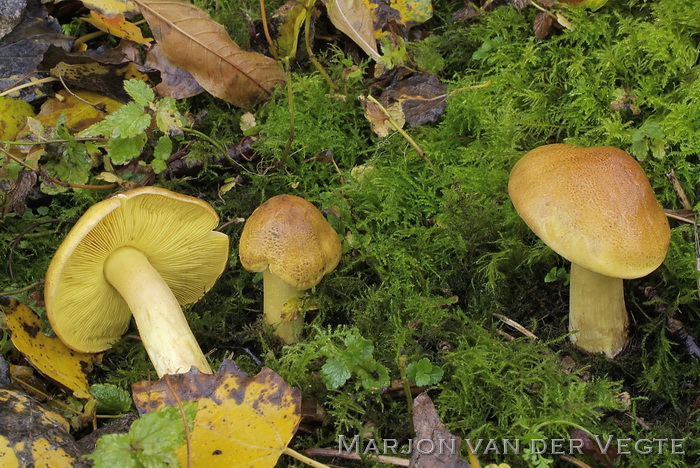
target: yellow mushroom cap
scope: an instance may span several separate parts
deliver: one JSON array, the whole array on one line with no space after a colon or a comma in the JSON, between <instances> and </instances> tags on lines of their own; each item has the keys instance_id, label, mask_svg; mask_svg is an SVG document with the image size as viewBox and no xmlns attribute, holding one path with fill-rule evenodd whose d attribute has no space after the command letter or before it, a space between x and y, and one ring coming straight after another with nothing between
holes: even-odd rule
<instances>
[{"instance_id":1,"label":"yellow mushroom cap","mask_svg":"<svg viewBox=\"0 0 700 468\"><path fill-rule=\"evenodd\" d=\"M264 271L269 266L271 272L293 287L302 290L310 288L318 284L324 275L336 268L341 256L341 245L337 234L324 217L311 203L300 197L292 195L279 195L269 199L255 210L247 220L242 231L239 248L239 256L241 263L246 270L256 272Z\"/></svg>"},{"instance_id":2,"label":"yellow mushroom cap","mask_svg":"<svg viewBox=\"0 0 700 468\"><path fill-rule=\"evenodd\" d=\"M585 268L606 276L629 279L644 276L658 267L664 260L670 239L670 229L665 213L655 197L647 176L635 159L620 149L605 146L588 148L564 144L553 144L535 148L519 160L511 171L508 190L516 210L526 223L546 244L563 257Z\"/></svg>"},{"instance_id":3,"label":"yellow mushroom cap","mask_svg":"<svg viewBox=\"0 0 700 468\"><path fill-rule=\"evenodd\" d=\"M143 187L120 193L90 207L73 227L57 250L48 268L44 292L47 314L53 329L66 345L81 352L98 352L109 348L128 328L131 315L129 308L119 293L106 280L103 273L104 262L113 251L121 247L130 246L142 252L167 284L180 304L187 304L195 301L211 288L227 263L229 244L228 235L211 230L217 226L219 219L212 207L204 201L157 187Z\"/></svg>"}]
</instances>

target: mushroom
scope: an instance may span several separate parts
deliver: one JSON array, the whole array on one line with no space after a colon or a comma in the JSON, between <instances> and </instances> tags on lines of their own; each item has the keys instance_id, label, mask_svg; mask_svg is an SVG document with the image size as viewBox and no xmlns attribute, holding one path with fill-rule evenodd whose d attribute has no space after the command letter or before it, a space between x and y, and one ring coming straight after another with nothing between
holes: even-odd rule
<instances>
[{"instance_id":1,"label":"mushroom","mask_svg":"<svg viewBox=\"0 0 700 468\"><path fill-rule=\"evenodd\" d=\"M592 353L605 353L609 358L617 355L627 343L628 314L625 308L622 280L645 276L658 267L664 260L670 239L669 223L662 208L656 199L646 175L635 159L620 149L605 146L588 148L565 144L552 144L533 149L517 162L511 171L508 190L516 210L530 228L553 250L571 262L569 330L579 332L570 336L576 346Z\"/></svg>"},{"instance_id":2,"label":"mushroom","mask_svg":"<svg viewBox=\"0 0 700 468\"><path fill-rule=\"evenodd\" d=\"M128 328L132 313L146 351L159 376L188 372L193 365L202 372L212 372L188 325L180 306L194 302L211 288L227 263L229 243L228 236L212 230L220 220L210 205L199 199L156 187L142 187L118 194L90 207L73 227L56 252L47 271L44 293L48 319L57 335L67 346L77 351L91 353L102 351L112 346Z\"/></svg>"},{"instance_id":3,"label":"mushroom","mask_svg":"<svg viewBox=\"0 0 700 468\"><path fill-rule=\"evenodd\" d=\"M292 195L279 195L269 199L255 210L246 221L240 238L239 256L242 266L248 271L263 272L264 306L264 321L274 327L276 335L289 344L297 341L301 331L302 320L295 302L304 291L318 284L324 275L335 269L341 257L341 245L337 234L324 217L312 204L300 197Z\"/></svg>"}]
</instances>

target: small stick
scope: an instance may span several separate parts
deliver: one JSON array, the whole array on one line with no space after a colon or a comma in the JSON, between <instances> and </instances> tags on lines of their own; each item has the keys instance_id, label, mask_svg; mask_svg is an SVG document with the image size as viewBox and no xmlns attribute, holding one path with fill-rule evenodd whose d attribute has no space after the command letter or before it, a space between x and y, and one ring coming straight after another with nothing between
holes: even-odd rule
<instances>
[{"instance_id":1,"label":"small stick","mask_svg":"<svg viewBox=\"0 0 700 468\"><path fill-rule=\"evenodd\" d=\"M517 330L524 335L534 340L538 340L538 337L517 322L503 315L496 313L491 314L498 318L506 324Z\"/></svg>"},{"instance_id":2,"label":"small stick","mask_svg":"<svg viewBox=\"0 0 700 468\"><path fill-rule=\"evenodd\" d=\"M316 461L286 446L282 453L287 455L315 468L330 468L329 466Z\"/></svg>"},{"instance_id":3,"label":"small stick","mask_svg":"<svg viewBox=\"0 0 700 468\"><path fill-rule=\"evenodd\" d=\"M684 190L675 174L675 172L672 168L669 173L666 175L678 197L684 209L692 211L693 208ZM696 256L696 266L695 264L696 271L700 271L700 237L698 231L697 213L693 213L693 231ZM700 275L696 281L696 284L700 295Z\"/></svg>"},{"instance_id":4,"label":"small stick","mask_svg":"<svg viewBox=\"0 0 700 468\"><path fill-rule=\"evenodd\" d=\"M34 81L31 81L14 87L7 90L1 93L0 92L0 97L7 95L25 88L50 82L57 81L59 79L52 77L48 77Z\"/></svg>"},{"instance_id":5,"label":"small stick","mask_svg":"<svg viewBox=\"0 0 700 468\"><path fill-rule=\"evenodd\" d=\"M304 450L304 453L310 456L339 458L349 460L358 461L362 461L362 457L359 454L351 452L346 452L336 449L314 448ZM406 467L410 466L410 460L398 457L382 455L378 455L376 460L381 463L390 464L395 466Z\"/></svg>"}]
</instances>

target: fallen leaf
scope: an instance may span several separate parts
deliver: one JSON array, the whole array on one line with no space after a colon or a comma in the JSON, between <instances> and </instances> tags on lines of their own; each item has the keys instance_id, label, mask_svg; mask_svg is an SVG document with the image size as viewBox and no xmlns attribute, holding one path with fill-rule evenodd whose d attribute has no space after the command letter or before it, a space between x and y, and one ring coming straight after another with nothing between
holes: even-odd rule
<instances>
[{"instance_id":1,"label":"fallen leaf","mask_svg":"<svg viewBox=\"0 0 700 468\"><path fill-rule=\"evenodd\" d=\"M216 374L203 374L194 368L186 374L167 375L157 382L139 382L132 386L134 402L141 413L153 411L166 405L174 405L179 401L198 401L198 409L190 439L192 465L197 466L234 468L239 467L273 467L285 451L299 424L301 417L301 399L299 390L290 387L272 370L264 367L255 377L250 377L239 369L232 361L226 359ZM185 445L177 451L179 461L185 466L187 450ZM168 384L173 388L177 395L173 395Z\"/></svg>"},{"instance_id":2,"label":"fallen leaf","mask_svg":"<svg viewBox=\"0 0 700 468\"><path fill-rule=\"evenodd\" d=\"M409 468L470 468L471 464L459 457L461 439L447 431L440 420L433 403L427 393L423 393L414 399L413 408L413 422L415 430L414 444ZM428 450L429 446L442 449ZM430 445L425 441L431 441Z\"/></svg>"},{"instance_id":3,"label":"fallen leaf","mask_svg":"<svg viewBox=\"0 0 700 468\"><path fill-rule=\"evenodd\" d=\"M64 114L66 127L75 133L79 132L117 110L122 104L115 100L90 91L77 90L72 94L63 89L47 100L42 106L36 118L45 126L55 126L60 116Z\"/></svg>"},{"instance_id":4,"label":"fallen leaf","mask_svg":"<svg viewBox=\"0 0 700 468\"><path fill-rule=\"evenodd\" d=\"M156 92L162 97L170 97L174 99L183 99L197 95L204 91L204 90L195 79L190 72L176 66L170 62L163 52L160 44L154 44L148 51L146 56L145 67L159 71L162 80L155 88Z\"/></svg>"},{"instance_id":5,"label":"fallen leaf","mask_svg":"<svg viewBox=\"0 0 700 468\"><path fill-rule=\"evenodd\" d=\"M411 26L425 22L432 17L433 9L431 0L362 0L371 12L374 22L374 29L387 29L388 24L391 22L404 27L404 31Z\"/></svg>"},{"instance_id":6,"label":"fallen leaf","mask_svg":"<svg viewBox=\"0 0 700 468\"><path fill-rule=\"evenodd\" d=\"M26 201L32 190L37 180L37 173L33 171L21 171L18 175L16 180L0 180L0 190L4 191L7 195L8 201L8 206L3 211L3 213L9 209L15 212L17 215L22 216L26 209ZM5 168L0 168L0 176L5 177Z\"/></svg>"},{"instance_id":7,"label":"fallen leaf","mask_svg":"<svg viewBox=\"0 0 700 468\"><path fill-rule=\"evenodd\" d=\"M395 131L396 129L388 117L379 105L360 96L360 101L364 109L365 118L370 122L371 129L380 137L387 137L391 131ZM397 124L398 128L402 128L405 123L405 118L400 103L395 103L385 108L393 121Z\"/></svg>"},{"instance_id":8,"label":"fallen leaf","mask_svg":"<svg viewBox=\"0 0 700 468\"><path fill-rule=\"evenodd\" d=\"M28 117L34 117L34 111L31 105L23 100L4 97L0 97L0 140L5 140L10 141L14 140L20 131L24 126Z\"/></svg>"},{"instance_id":9,"label":"fallen leaf","mask_svg":"<svg viewBox=\"0 0 700 468\"><path fill-rule=\"evenodd\" d=\"M533 28L535 35L536 39L544 39L549 33L553 23L553 18L546 12L540 12L535 18L533 24Z\"/></svg>"},{"instance_id":10,"label":"fallen leaf","mask_svg":"<svg viewBox=\"0 0 700 468\"><path fill-rule=\"evenodd\" d=\"M289 0L280 7L271 15L271 19L277 21L279 25L276 40L276 44L278 56L283 58L285 57L294 58L296 54L299 34L305 18L306 12L306 7L304 2L297 0Z\"/></svg>"},{"instance_id":11,"label":"fallen leaf","mask_svg":"<svg viewBox=\"0 0 700 468\"><path fill-rule=\"evenodd\" d=\"M99 362L101 355L80 353L67 348L59 338L45 336L40 330L41 324L39 318L30 308L14 299L4 298L0 306L6 317L12 343L40 373L63 387L70 389L75 397L89 399L91 397L87 380L87 374L91 371L94 362Z\"/></svg>"},{"instance_id":12,"label":"fallen leaf","mask_svg":"<svg viewBox=\"0 0 700 468\"><path fill-rule=\"evenodd\" d=\"M5 0L0 6L0 38L4 37L7 34L18 24L21 22L26 6L27 0Z\"/></svg>"},{"instance_id":13,"label":"fallen leaf","mask_svg":"<svg viewBox=\"0 0 700 468\"><path fill-rule=\"evenodd\" d=\"M69 433L69 426L67 421L59 415L45 408L33 399L23 393L7 389L0 389L0 458L3 467L24 466L51 468L78 467L89 466L88 462L80 458L81 454L75 445L75 441Z\"/></svg>"},{"instance_id":14,"label":"fallen leaf","mask_svg":"<svg viewBox=\"0 0 700 468\"><path fill-rule=\"evenodd\" d=\"M446 107L446 96L447 86L436 77L426 73L415 73L410 76L393 83L386 88L378 100L386 107L398 103L405 117L405 121L412 127L437 121L438 117L443 114Z\"/></svg>"},{"instance_id":15,"label":"fallen leaf","mask_svg":"<svg viewBox=\"0 0 700 468\"><path fill-rule=\"evenodd\" d=\"M217 97L238 106L245 106L259 99L268 97L274 87L285 82L285 73L276 61L261 54L242 50L231 40L223 26L213 21L205 11L183 0L135 0L164 53L173 64L190 72L205 90Z\"/></svg>"},{"instance_id":16,"label":"fallen leaf","mask_svg":"<svg viewBox=\"0 0 700 468\"><path fill-rule=\"evenodd\" d=\"M96 11L105 16L115 16L119 14L122 14L127 17L131 17L139 13L139 10L136 4L131 0L81 0L82 2L88 9Z\"/></svg>"},{"instance_id":17,"label":"fallen leaf","mask_svg":"<svg viewBox=\"0 0 700 468\"><path fill-rule=\"evenodd\" d=\"M360 0L324 0L328 13L329 18L335 27L349 37L366 53L375 61L379 61L382 57L378 52L371 13L365 4Z\"/></svg>"},{"instance_id":18,"label":"fallen leaf","mask_svg":"<svg viewBox=\"0 0 700 468\"><path fill-rule=\"evenodd\" d=\"M115 16L111 17L103 15L91 10L91 16L86 18L81 18L85 21L91 24L102 31L117 37L130 40L137 43L144 44L152 41L152 38L144 38L139 27L132 23L126 20L123 14L119 14Z\"/></svg>"}]
</instances>

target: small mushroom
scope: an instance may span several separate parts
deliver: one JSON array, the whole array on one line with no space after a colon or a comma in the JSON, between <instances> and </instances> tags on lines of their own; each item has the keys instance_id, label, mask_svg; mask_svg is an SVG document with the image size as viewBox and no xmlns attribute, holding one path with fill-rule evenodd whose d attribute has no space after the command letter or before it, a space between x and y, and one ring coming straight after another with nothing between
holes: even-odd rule
<instances>
[{"instance_id":1,"label":"small mushroom","mask_svg":"<svg viewBox=\"0 0 700 468\"><path fill-rule=\"evenodd\" d=\"M664 261L670 239L669 223L642 168L628 153L613 147L596 147L588 148L565 144L552 144L533 149L517 162L510 174L509 193L516 210L530 228L554 251L571 261L569 330L578 332L571 336L571 341L584 350L613 357L621 351L627 342L628 313L625 309L622 280L646 276Z\"/></svg>"},{"instance_id":2,"label":"small mushroom","mask_svg":"<svg viewBox=\"0 0 700 468\"><path fill-rule=\"evenodd\" d=\"M254 211L246 221L240 238L239 255L242 266L248 271L263 272L264 304L264 321L274 327L276 335L289 344L297 341L301 333L302 319L294 302L304 291L318 284L324 275L336 268L341 256L341 245L337 234L324 217L313 205L304 199L293 195L279 195L269 199Z\"/></svg>"},{"instance_id":3,"label":"small mushroom","mask_svg":"<svg viewBox=\"0 0 700 468\"><path fill-rule=\"evenodd\" d=\"M227 263L229 243L228 236L212 230L220 219L210 205L199 199L156 187L142 187L118 194L90 207L71 230L54 255L46 275L45 296L47 315L54 331L65 344L74 350L91 353L102 351L112 346L128 328L132 313L149 357L159 376L188 372L193 365L206 374L212 372L186 321L180 305L194 302L211 288Z\"/></svg>"}]
</instances>

